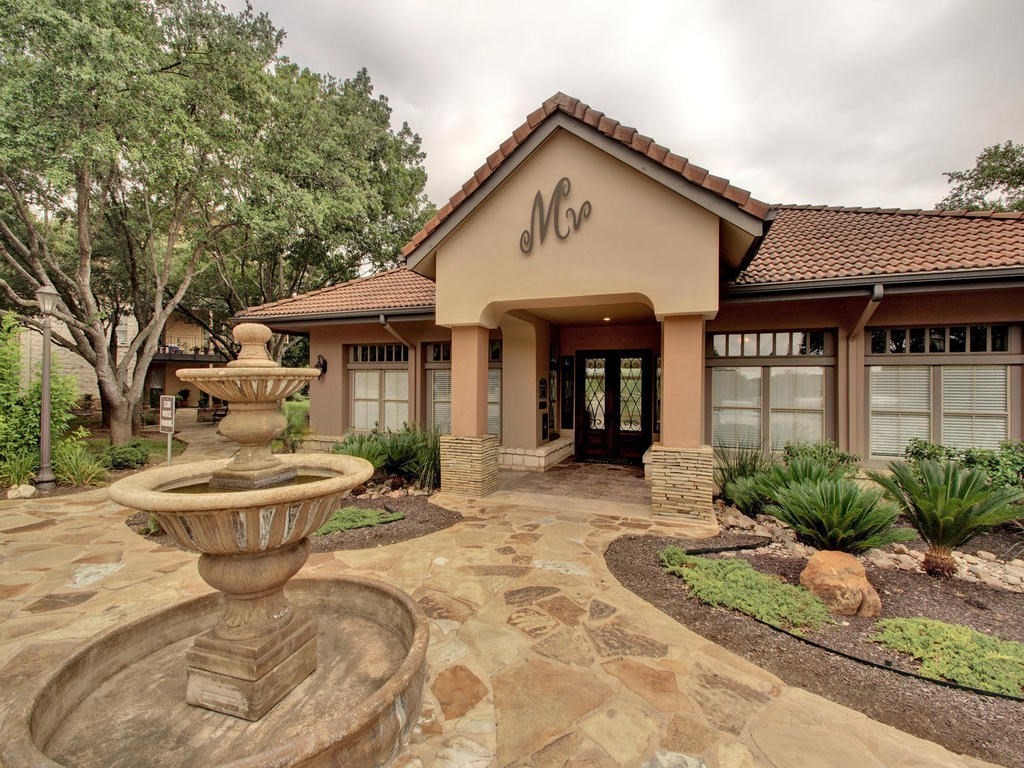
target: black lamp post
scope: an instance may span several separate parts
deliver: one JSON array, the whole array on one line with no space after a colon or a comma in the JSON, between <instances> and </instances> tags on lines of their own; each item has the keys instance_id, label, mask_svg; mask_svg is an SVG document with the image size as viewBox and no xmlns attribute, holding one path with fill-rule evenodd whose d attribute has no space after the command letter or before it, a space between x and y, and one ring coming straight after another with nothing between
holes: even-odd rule
<instances>
[{"instance_id":1,"label":"black lamp post","mask_svg":"<svg viewBox=\"0 0 1024 768\"><path fill-rule=\"evenodd\" d=\"M43 284L35 293L43 318L42 376L41 385L40 428L40 467L35 484L39 490L48 490L54 488L56 484L51 465L51 437L50 433L51 409L51 384L50 380L51 362L51 317L58 295L56 289L50 284Z\"/></svg>"}]
</instances>

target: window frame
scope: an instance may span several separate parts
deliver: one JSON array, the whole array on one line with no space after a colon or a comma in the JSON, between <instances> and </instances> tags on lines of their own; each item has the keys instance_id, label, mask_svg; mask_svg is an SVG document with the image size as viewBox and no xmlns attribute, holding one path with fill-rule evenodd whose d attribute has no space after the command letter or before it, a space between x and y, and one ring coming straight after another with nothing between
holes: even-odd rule
<instances>
[{"instance_id":1,"label":"window frame","mask_svg":"<svg viewBox=\"0 0 1024 768\"><path fill-rule=\"evenodd\" d=\"M985 353L984 357L970 353L922 354L909 355L897 354L865 355L864 384L865 462L870 466L886 466L888 462L903 457L875 453L872 438L871 369L875 367L929 368L930 402L929 442L943 444L943 423L945 415L1005 416L1006 430L1004 440L1017 440L1020 413L1014 404L1020 401L1021 387L1021 359L1011 353ZM963 411L947 411L943 402L943 370L950 368L975 368L980 367L1003 368L1006 376L1006 413L986 411L969 412Z\"/></svg>"},{"instance_id":2,"label":"window frame","mask_svg":"<svg viewBox=\"0 0 1024 768\"><path fill-rule=\"evenodd\" d=\"M781 451L771 447L772 412L818 412L822 414L822 440L837 441L837 345L835 328L808 327L800 329L786 328L736 331L731 329L706 333L705 372L705 412L708 416L704 429L705 437L709 444L715 445L714 423L713 372L716 368L761 368L760 419L760 444L767 453ZM771 369L789 367L821 368L823 383L823 408L819 411L808 409L772 408L771 397ZM820 351L794 354L777 354L780 338L788 340L788 347L791 351L795 337L809 343L811 333L823 335ZM740 355L716 355L714 349L715 337L739 336ZM767 337L771 338L771 354L762 354ZM744 355L747 345L753 345L759 354Z\"/></svg>"}]
</instances>

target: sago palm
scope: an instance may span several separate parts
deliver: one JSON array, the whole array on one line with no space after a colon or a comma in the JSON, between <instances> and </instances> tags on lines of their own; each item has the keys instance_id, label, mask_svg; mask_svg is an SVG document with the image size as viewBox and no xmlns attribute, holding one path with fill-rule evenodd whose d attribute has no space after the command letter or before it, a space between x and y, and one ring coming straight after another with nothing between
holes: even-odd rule
<instances>
[{"instance_id":1,"label":"sago palm","mask_svg":"<svg viewBox=\"0 0 1024 768\"><path fill-rule=\"evenodd\" d=\"M872 471L868 473L899 506L929 548L923 563L924 570L932 576L951 577L958 568L951 551L976 536L1001 524L1024 517L1024 511L1014 505L1024 497L1020 490L989 485L985 474L979 470L964 468L954 462L921 461L916 474L911 466L902 462L890 463L891 476Z\"/></svg>"},{"instance_id":2,"label":"sago palm","mask_svg":"<svg viewBox=\"0 0 1024 768\"><path fill-rule=\"evenodd\" d=\"M803 481L776 489L774 497L775 503L765 510L795 530L800 539L818 549L857 553L898 541L905 541L915 536L910 530L894 528L899 513L887 503L881 500L882 494L879 490L862 488L854 479L827 477L814 482Z\"/></svg>"}]
</instances>

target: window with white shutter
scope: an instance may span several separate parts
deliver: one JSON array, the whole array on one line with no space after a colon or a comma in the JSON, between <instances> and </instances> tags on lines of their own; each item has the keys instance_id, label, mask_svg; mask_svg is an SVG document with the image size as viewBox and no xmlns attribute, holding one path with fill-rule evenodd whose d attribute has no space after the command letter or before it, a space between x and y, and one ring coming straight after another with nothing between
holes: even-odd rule
<instances>
[{"instance_id":1,"label":"window with white shutter","mask_svg":"<svg viewBox=\"0 0 1024 768\"><path fill-rule=\"evenodd\" d=\"M487 419L488 433L497 436L500 443L501 437L501 369L492 368L488 370L488 404Z\"/></svg>"},{"instance_id":2,"label":"window with white shutter","mask_svg":"<svg viewBox=\"0 0 1024 768\"><path fill-rule=\"evenodd\" d=\"M430 410L430 424L443 434L449 433L451 429L451 369L434 369L429 372ZM488 370L488 386L487 419L488 433L501 438L501 369L492 368Z\"/></svg>"},{"instance_id":3,"label":"window with white shutter","mask_svg":"<svg viewBox=\"0 0 1024 768\"><path fill-rule=\"evenodd\" d=\"M825 415L825 368L816 366L772 366L770 370L770 410L769 421L770 445L773 450L780 450L789 442L816 442L824 440Z\"/></svg>"},{"instance_id":4,"label":"window with white shutter","mask_svg":"<svg viewBox=\"0 0 1024 768\"><path fill-rule=\"evenodd\" d=\"M996 449L1008 436L1008 368L1004 366L944 366L941 373L942 381L942 444L951 447Z\"/></svg>"},{"instance_id":5,"label":"window with white shutter","mask_svg":"<svg viewBox=\"0 0 1024 768\"><path fill-rule=\"evenodd\" d=\"M870 453L876 456L900 456L908 442L913 438L931 440L931 369L926 366L871 366L869 379L870 395Z\"/></svg>"},{"instance_id":6,"label":"window with white shutter","mask_svg":"<svg viewBox=\"0 0 1024 768\"><path fill-rule=\"evenodd\" d=\"M430 372L430 388L431 398L430 425L437 429L440 434L448 434L451 430L451 369L435 369Z\"/></svg>"},{"instance_id":7,"label":"window with white shutter","mask_svg":"<svg viewBox=\"0 0 1024 768\"><path fill-rule=\"evenodd\" d=\"M723 367L712 369L712 399L713 437L715 444L732 447L756 447L762 445L761 422L762 396L762 369L758 367Z\"/></svg>"},{"instance_id":8,"label":"window with white shutter","mask_svg":"<svg viewBox=\"0 0 1024 768\"><path fill-rule=\"evenodd\" d=\"M377 428L395 431L401 430L408 423L408 371L405 367L386 369L359 369L351 371L352 415L351 428L361 431L369 431Z\"/></svg>"}]
</instances>

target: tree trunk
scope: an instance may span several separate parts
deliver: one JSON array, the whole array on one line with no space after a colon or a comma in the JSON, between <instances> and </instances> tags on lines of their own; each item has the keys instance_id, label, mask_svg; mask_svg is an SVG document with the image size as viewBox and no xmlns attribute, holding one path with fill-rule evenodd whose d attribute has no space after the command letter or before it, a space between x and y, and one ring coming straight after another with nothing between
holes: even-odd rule
<instances>
[{"instance_id":1,"label":"tree trunk","mask_svg":"<svg viewBox=\"0 0 1024 768\"><path fill-rule=\"evenodd\" d=\"M121 398L119 402L113 403L111 408L110 431L110 440L112 445L121 445L130 441L133 435L132 424L132 410L126 399Z\"/></svg>"},{"instance_id":2,"label":"tree trunk","mask_svg":"<svg viewBox=\"0 0 1024 768\"><path fill-rule=\"evenodd\" d=\"M111 421L111 406L103 388L99 387L100 402L101 410L101 427L109 429Z\"/></svg>"}]
</instances>

